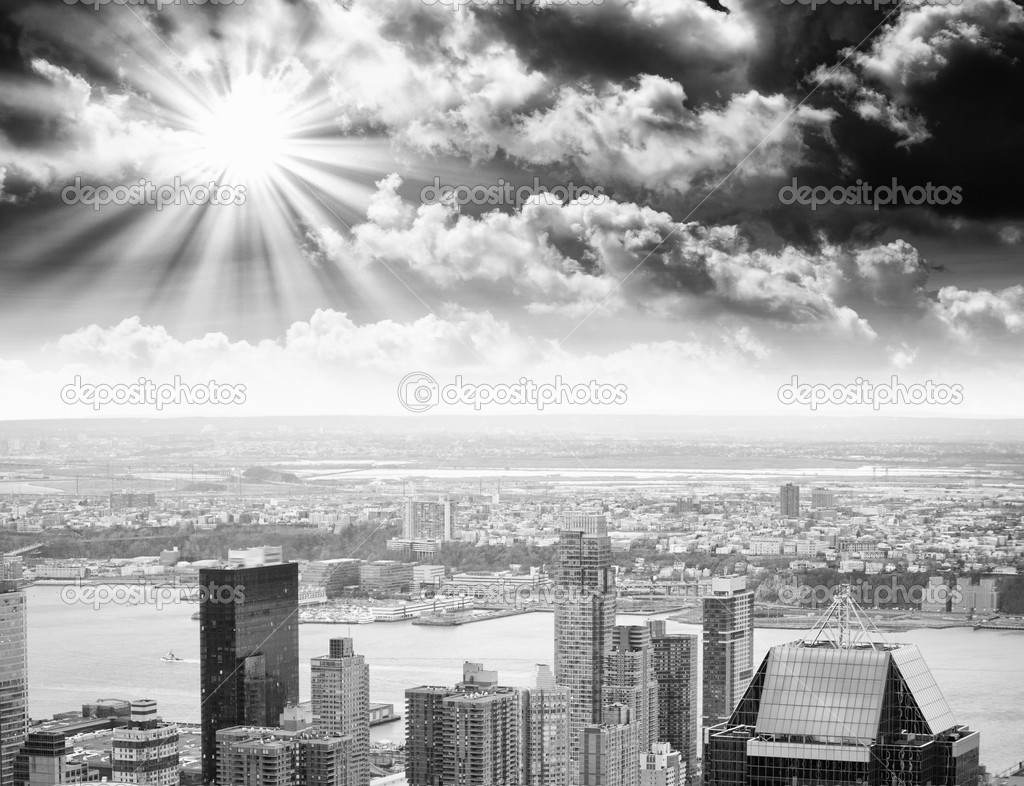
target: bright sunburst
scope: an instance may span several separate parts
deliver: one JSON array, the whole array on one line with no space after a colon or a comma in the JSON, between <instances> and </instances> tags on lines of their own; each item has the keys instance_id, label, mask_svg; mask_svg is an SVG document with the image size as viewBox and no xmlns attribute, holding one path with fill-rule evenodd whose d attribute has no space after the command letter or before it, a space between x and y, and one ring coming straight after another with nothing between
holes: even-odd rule
<instances>
[{"instance_id":1,"label":"bright sunburst","mask_svg":"<svg viewBox=\"0 0 1024 786\"><path fill-rule=\"evenodd\" d=\"M242 181L264 177L285 163L289 142L294 142L293 107L289 106L287 98L279 93L271 84L255 77L249 77L233 88L207 116L196 118L200 141L200 155L208 158L210 166L223 167L224 173L231 178Z\"/></svg>"},{"instance_id":2,"label":"bright sunburst","mask_svg":"<svg viewBox=\"0 0 1024 786\"><path fill-rule=\"evenodd\" d=\"M344 309L346 300L370 289L361 272L310 264L305 254L310 235L322 230L342 234L363 218L377 181L394 170L395 160L384 137L352 136L344 131L343 113L331 95L332 70L306 52L307 36L317 25L281 25L240 25L227 36L210 32L197 56L188 49L137 14L122 14L113 20L86 17L94 47L82 55L96 61L96 71L119 73L120 81L108 89L118 94L119 122L133 126L133 134L116 153L130 163L109 186L150 181L156 188L177 182L200 188L212 184L245 190L243 204L175 203L161 207L110 204L99 213L86 208L63 213L61 222L37 241L40 251L75 258L88 269L110 269L111 277L139 276L139 258L148 272L149 300L175 310L203 313L228 308L308 314L309 302L323 302L325 289L334 294L331 303ZM128 52L132 68L120 68Z\"/></svg>"}]
</instances>

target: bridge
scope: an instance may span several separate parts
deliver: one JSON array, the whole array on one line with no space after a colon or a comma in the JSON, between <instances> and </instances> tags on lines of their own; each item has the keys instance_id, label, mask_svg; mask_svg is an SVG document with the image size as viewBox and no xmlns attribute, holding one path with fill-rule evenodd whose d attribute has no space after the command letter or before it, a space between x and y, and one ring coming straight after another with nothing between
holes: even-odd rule
<instances>
[{"instance_id":1,"label":"bridge","mask_svg":"<svg viewBox=\"0 0 1024 786\"><path fill-rule=\"evenodd\" d=\"M15 550L3 553L3 556L10 557L26 553L42 547L47 544L41 542L26 546L25 546Z\"/></svg>"},{"instance_id":2,"label":"bridge","mask_svg":"<svg viewBox=\"0 0 1024 786\"><path fill-rule=\"evenodd\" d=\"M634 582L618 584L616 588L618 595L622 597L647 598L676 597L691 598L702 598L708 591L710 584L706 581L662 581L660 582Z\"/></svg>"}]
</instances>

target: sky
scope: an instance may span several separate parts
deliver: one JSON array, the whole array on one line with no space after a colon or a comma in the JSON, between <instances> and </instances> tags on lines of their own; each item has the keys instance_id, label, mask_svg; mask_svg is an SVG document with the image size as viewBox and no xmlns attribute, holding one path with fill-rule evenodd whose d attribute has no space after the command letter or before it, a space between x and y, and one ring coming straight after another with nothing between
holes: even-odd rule
<instances>
[{"instance_id":1,"label":"sky","mask_svg":"<svg viewBox=\"0 0 1024 786\"><path fill-rule=\"evenodd\" d=\"M177 415L410 415L410 394L452 415L538 410L531 402L437 403L445 385L600 385L620 392L609 399L550 403L544 412L1024 417L1024 283L1019 272L1024 234L1024 107L1024 8L1009 0L873 5L766 0L624 0L516 5L446 0L248 0L222 5L6 0L0 8L0 419ZM168 384L176 377L184 383L242 385L245 395L223 404L90 404L64 396L68 384ZM957 395L877 406L844 394L818 405L784 400L783 386L860 386L944 386Z\"/></svg>"}]
</instances>

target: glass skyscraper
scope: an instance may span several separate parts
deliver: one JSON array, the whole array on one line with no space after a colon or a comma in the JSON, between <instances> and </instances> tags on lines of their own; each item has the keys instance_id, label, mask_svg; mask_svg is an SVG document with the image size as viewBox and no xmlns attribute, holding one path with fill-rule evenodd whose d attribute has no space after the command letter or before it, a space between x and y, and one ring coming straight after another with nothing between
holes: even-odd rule
<instances>
[{"instance_id":1,"label":"glass skyscraper","mask_svg":"<svg viewBox=\"0 0 1024 786\"><path fill-rule=\"evenodd\" d=\"M825 617L839 620L839 634L831 639L819 636L772 648L761 663L739 704L728 720L705 731L704 780L706 786L829 786L862 783L872 786L942 784L946 786L966 786L978 782L980 734L958 724L916 646L872 641L868 635L850 636L850 622L857 609L848 598L839 598Z\"/></svg>"},{"instance_id":2,"label":"glass skyscraper","mask_svg":"<svg viewBox=\"0 0 1024 786\"><path fill-rule=\"evenodd\" d=\"M298 563L278 563L246 567L200 569L200 583L209 595L200 604L201 711L203 780L209 785L217 778L217 730L240 725L277 726L285 705L299 701L298 634Z\"/></svg>"},{"instance_id":3,"label":"glass skyscraper","mask_svg":"<svg viewBox=\"0 0 1024 786\"><path fill-rule=\"evenodd\" d=\"M25 593L17 590L16 581L0 581L0 786L13 786L15 758L26 738L28 721L27 706L27 630Z\"/></svg>"}]
</instances>

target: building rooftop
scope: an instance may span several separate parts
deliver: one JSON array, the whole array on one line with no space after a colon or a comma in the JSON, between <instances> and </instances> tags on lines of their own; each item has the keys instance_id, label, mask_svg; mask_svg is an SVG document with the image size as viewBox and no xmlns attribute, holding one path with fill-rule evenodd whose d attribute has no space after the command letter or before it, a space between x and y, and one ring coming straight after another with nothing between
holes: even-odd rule
<instances>
[{"instance_id":1,"label":"building rooftop","mask_svg":"<svg viewBox=\"0 0 1024 786\"><path fill-rule=\"evenodd\" d=\"M772 647L762 667L764 678L755 727L758 734L857 740L873 740L878 737L887 690L907 688L925 726L924 733L938 735L956 726L955 718L915 645L895 645L882 649L871 647L837 648L796 643Z\"/></svg>"}]
</instances>

